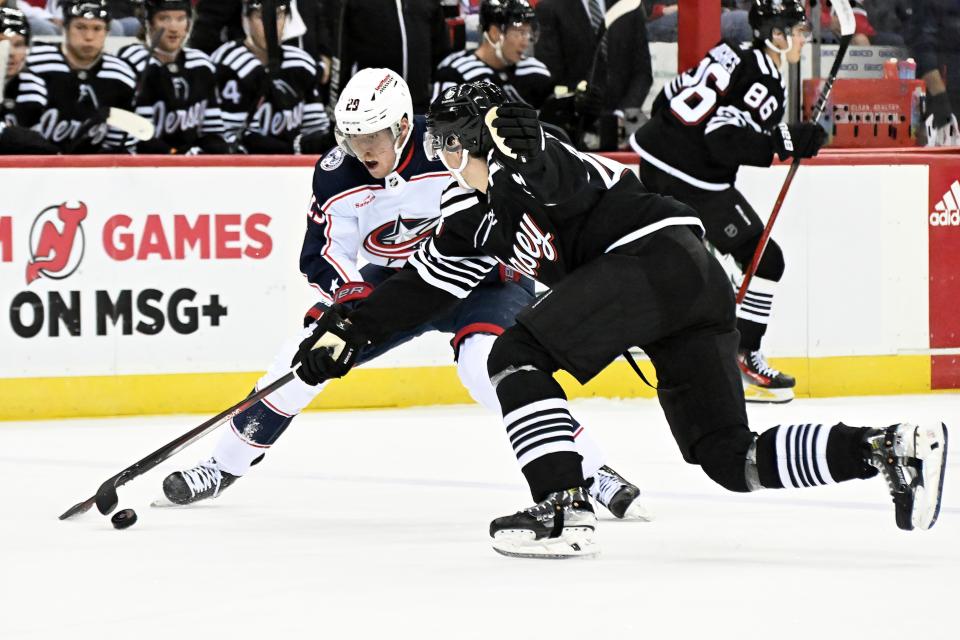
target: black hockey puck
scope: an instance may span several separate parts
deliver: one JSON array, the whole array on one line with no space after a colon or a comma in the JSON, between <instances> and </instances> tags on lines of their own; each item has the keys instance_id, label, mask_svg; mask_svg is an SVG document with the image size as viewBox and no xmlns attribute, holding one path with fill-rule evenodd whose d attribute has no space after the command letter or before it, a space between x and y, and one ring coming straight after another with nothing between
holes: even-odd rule
<instances>
[{"instance_id":1,"label":"black hockey puck","mask_svg":"<svg viewBox=\"0 0 960 640\"><path fill-rule=\"evenodd\" d=\"M132 509L123 509L114 514L111 519L114 528L118 529L124 529L128 528L137 522L137 513Z\"/></svg>"}]
</instances>

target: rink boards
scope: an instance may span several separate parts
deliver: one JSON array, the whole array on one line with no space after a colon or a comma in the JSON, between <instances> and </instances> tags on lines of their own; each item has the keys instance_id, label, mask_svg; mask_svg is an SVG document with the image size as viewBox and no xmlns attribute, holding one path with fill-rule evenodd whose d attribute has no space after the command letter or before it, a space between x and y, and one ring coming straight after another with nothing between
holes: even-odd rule
<instances>
[{"instance_id":1,"label":"rink boards","mask_svg":"<svg viewBox=\"0 0 960 640\"><path fill-rule=\"evenodd\" d=\"M214 411L241 399L316 297L297 267L308 207L313 161L301 158L94 158L0 159L0 419L48 418L61 416ZM764 348L775 364L798 376L798 395L820 396L919 392L960 387L960 216L960 155L945 153L872 154L831 152L801 168L777 222L774 238L783 246L787 267ZM317 407L382 407L469 401L453 369L448 336L430 335L383 357L329 387L318 399ZM620 361L583 389L566 379L571 396L651 397L652 392ZM743 170L737 183L763 218L769 213L787 170L783 167ZM627 165L637 161L632 154L614 154Z\"/></svg>"}]
</instances>

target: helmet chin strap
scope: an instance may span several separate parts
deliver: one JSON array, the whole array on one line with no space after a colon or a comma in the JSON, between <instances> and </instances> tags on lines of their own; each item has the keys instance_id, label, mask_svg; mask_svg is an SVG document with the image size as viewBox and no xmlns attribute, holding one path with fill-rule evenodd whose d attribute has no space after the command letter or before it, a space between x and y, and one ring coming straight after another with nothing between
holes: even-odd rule
<instances>
[{"instance_id":1,"label":"helmet chin strap","mask_svg":"<svg viewBox=\"0 0 960 640\"><path fill-rule=\"evenodd\" d=\"M413 123L410 121L409 116L403 116L408 118L408 123L406 135L401 138L397 135L394 144L395 156L395 160L391 169L391 173L396 169L400 162L402 151L410 137L413 129ZM399 130L401 120L396 125Z\"/></svg>"},{"instance_id":2,"label":"helmet chin strap","mask_svg":"<svg viewBox=\"0 0 960 640\"><path fill-rule=\"evenodd\" d=\"M771 37L766 39L764 42L765 45L781 54L786 54L792 47L793 42L792 37L789 33L784 33L787 43L786 48L782 49L778 47L773 43L772 38L772 31L771 33Z\"/></svg>"},{"instance_id":3,"label":"helmet chin strap","mask_svg":"<svg viewBox=\"0 0 960 640\"><path fill-rule=\"evenodd\" d=\"M469 157L468 152L464 149L462 152L460 166L455 168L449 165L443 152L440 153L440 158L442 163L453 175L462 188L471 190L474 188L467 183L463 177L462 172L466 167Z\"/></svg>"},{"instance_id":4,"label":"helmet chin strap","mask_svg":"<svg viewBox=\"0 0 960 640\"><path fill-rule=\"evenodd\" d=\"M502 53L503 42L504 38L502 32L499 39L497 42L492 41L486 32L484 32L483 36L486 41L491 44L494 49L495 54L499 61L506 65L510 64L505 58Z\"/></svg>"}]
</instances>

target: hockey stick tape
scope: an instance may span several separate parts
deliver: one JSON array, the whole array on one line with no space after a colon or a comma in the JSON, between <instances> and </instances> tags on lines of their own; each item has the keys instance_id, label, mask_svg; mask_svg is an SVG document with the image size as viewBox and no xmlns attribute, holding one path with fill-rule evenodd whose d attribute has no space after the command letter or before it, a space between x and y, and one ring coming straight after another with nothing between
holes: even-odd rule
<instances>
[{"instance_id":1,"label":"hockey stick tape","mask_svg":"<svg viewBox=\"0 0 960 640\"><path fill-rule=\"evenodd\" d=\"M499 135L497 129L492 125L493 120L497 118L498 107L492 107L487 113L484 119L484 121L493 139L494 143L501 152L513 159L517 159L518 158L517 154L510 150L503 137Z\"/></svg>"},{"instance_id":2,"label":"hockey stick tape","mask_svg":"<svg viewBox=\"0 0 960 640\"><path fill-rule=\"evenodd\" d=\"M832 0L831 5L837 16L840 24L841 36L854 35L856 28L856 22L854 13L849 0Z\"/></svg>"},{"instance_id":3,"label":"hockey stick tape","mask_svg":"<svg viewBox=\"0 0 960 640\"><path fill-rule=\"evenodd\" d=\"M108 125L120 130L141 141L153 138L155 131L153 123L145 118L139 115L129 111L113 107L111 107L106 121Z\"/></svg>"},{"instance_id":4,"label":"hockey stick tape","mask_svg":"<svg viewBox=\"0 0 960 640\"><path fill-rule=\"evenodd\" d=\"M311 349L314 350L324 348L329 348L331 351L331 355L334 360L338 359L347 344L343 339L333 333L327 332L318 339Z\"/></svg>"}]
</instances>

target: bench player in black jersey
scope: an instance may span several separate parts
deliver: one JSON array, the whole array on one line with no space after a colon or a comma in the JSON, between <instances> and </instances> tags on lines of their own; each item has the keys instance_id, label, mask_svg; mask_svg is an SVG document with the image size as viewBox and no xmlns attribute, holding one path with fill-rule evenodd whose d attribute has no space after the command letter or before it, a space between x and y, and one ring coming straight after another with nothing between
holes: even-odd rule
<instances>
[{"instance_id":1,"label":"bench player in black jersey","mask_svg":"<svg viewBox=\"0 0 960 640\"><path fill-rule=\"evenodd\" d=\"M374 290L353 312L334 308L320 319L316 332L302 343L297 359L305 376L323 379L346 374L361 349L440 313L461 299L499 262L550 285L552 291L518 315L516 324L497 337L488 359L488 370L504 415L503 421L537 505L491 522L494 549L509 556L562 557L594 554L596 521L572 438L574 420L554 373L562 368L584 384L633 345L643 347L657 370L659 401L685 461L698 464L711 479L731 491L746 492L764 488L809 487L874 476L881 468L894 496L896 523L901 529L929 529L938 517L948 431L940 422L918 426L903 423L880 429L823 424L783 424L759 434L750 431L736 356L739 343L733 295L724 270L701 242L703 227L691 207L648 191L625 165L576 150L543 133L535 111L527 105L503 105L503 94L494 85L477 83L449 89L430 107L426 143L455 176L442 201L457 203L399 273Z\"/></svg>"},{"instance_id":2,"label":"bench player in black jersey","mask_svg":"<svg viewBox=\"0 0 960 640\"><path fill-rule=\"evenodd\" d=\"M268 76L264 65L269 60L263 26L262 5L260 0L243 0L243 26L247 36L245 40L228 42L216 50L212 57L218 68L219 91L227 141L241 151L266 154L319 153L327 150L333 142L328 119L318 93L318 64L304 51L291 45L281 45L280 69ZM290 0L275 0L277 33L281 34L289 14Z\"/></svg>"},{"instance_id":3,"label":"bench player in black jersey","mask_svg":"<svg viewBox=\"0 0 960 640\"><path fill-rule=\"evenodd\" d=\"M745 270L751 261L764 225L754 210L734 185L740 165L770 166L774 158L804 158L816 155L827 133L816 123L780 124L785 110L784 81L780 68L784 58L791 63L797 62L809 28L802 3L797 0L755 0L748 16L755 35L752 45L740 45L724 41L715 46L697 66L686 71L666 85L654 103L652 119L634 134L629 143L641 158L640 178L649 190L675 198L697 210L706 228L706 238L720 253L730 255ZM785 402L793 399L794 378L769 366L761 351L761 341L767 327L777 285L784 271L784 257L780 246L771 238L737 313L741 337L738 358L749 402Z\"/></svg>"},{"instance_id":4,"label":"bench player in black jersey","mask_svg":"<svg viewBox=\"0 0 960 640\"><path fill-rule=\"evenodd\" d=\"M537 17L528 0L483 0L480 7L479 18L481 42L478 48L472 51L460 51L452 54L440 62L434 74L432 101L443 91L458 84L485 80L498 85L511 100L522 101L539 108L551 93L554 85L550 72L544 63L529 55L538 37L539 25Z\"/></svg>"},{"instance_id":5,"label":"bench player in black jersey","mask_svg":"<svg viewBox=\"0 0 960 640\"><path fill-rule=\"evenodd\" d=\"M132 111L135 85L135 72L124 60L103 51L111 17L106 0L67 0L62 4L65 36L62 47L53 44L34 43L27 58L14 110L19 125L35 129L64 153L127 153L133 148L134 140L121 131L107 125L106 119L111 107Z\"/></svg>"},{"instance_id":6,"label":"bench player in black jersey","mask_svg":"<svg viewBox=\"0 0 960 640\"><path fill-rule=\"evenodd\" d=\"M8 57L5 69L0 69L0 78L3 84L2 99L0 103L0 154L50 154L57 153L58 149L37 132L18 126L14 112L14 107L20 84L20 73L24 65L30 41L30 26L26 17L21 11L5 7L0 7L0 42L8 42Z\"/></svg>"},{"instance_id":7,"label":"bench player in black jersey","mask_svg":"<svg viewBox=\"0 0 960 640\"><path fill-rule=\"evenodd\" d=\"M216 68L210 58L203 52L184 46L191 24L192 8L190 0L145 0L147 41L161 28L163 32L152 58L144 44L134 43L120 48L118 55L136 69L142 88L137 98L136 113L154 122L155 134L153 139L139 142L136 147L137 153L170 154L224 153L230 152L223 137L224 130L217 93Z\"/></svg>"}]
</instances>

